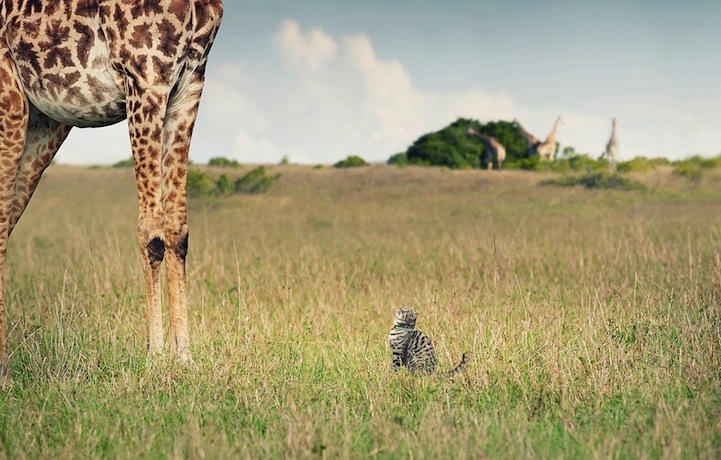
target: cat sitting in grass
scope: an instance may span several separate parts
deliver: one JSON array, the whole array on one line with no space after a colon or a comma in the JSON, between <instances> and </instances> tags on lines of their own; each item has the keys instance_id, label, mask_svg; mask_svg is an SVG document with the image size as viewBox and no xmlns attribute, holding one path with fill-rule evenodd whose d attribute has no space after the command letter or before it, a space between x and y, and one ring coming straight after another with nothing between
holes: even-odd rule
<instances>
[{"instance_id":1,"label":"cat sitting in grass","mask_svg":"<svg viewBox=\"0 0 721 460\"><path fill-rule=\"evenodd\" d=\"M388 337L388 341L393 355L393 366L396 371L405 365L411 373L431 374L435 372L436 364L436 357L433 345L429 337L424 333L415 329L418 314L410 309L397 309L394 324ZM453 376L462 371L468 361L466 352L464 353L460 363L450 371L440 374L445 377Z\"/></svg>"}]
</instances>

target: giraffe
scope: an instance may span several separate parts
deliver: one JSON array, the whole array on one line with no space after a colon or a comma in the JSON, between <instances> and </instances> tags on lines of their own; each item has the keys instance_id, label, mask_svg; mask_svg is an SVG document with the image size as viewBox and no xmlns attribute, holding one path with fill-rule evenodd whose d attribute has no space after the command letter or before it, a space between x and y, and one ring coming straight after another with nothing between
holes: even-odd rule
<instances>
[{"instance_id":1,"label":"giraffe","mask_svg":"<svg viewBox=\"0 0 721 460\"><path fill-rule=\"evenodd\" d=\"M526 141L527 145L527 156L532 156L536 154L536 149L540 143L539 139L532 134L525 130L517 118L513 120L513 122L519 130L522 135Z\"/></svg>"},{"instance_id":2,"label":"giraffe","mask_svg":"<svg viewBox=\"0 0 721 460\"><path fill-rule=\"evenodd\" d=\"M616 134L616 120L615 116L612 120L612 133L610 138L606 146L605 155L609 163L609 168L611 173L616 173L616 162L618 151L618 146Z\"/></svg>"},{"instance_id":3,"label":"giraffe","mask_svg":"<svg viewBox=\"0 0 721 460\"><path fill-rule=\"evenodd\" d=\"M559 125L564 124L562 117L558 116L551 131L545 141L541 143L537 146L536 150L542 160L554 160L557 148L557 144L555 140L556 135L557 131Z\"/></svg>"},{"instance_id":4,"label":"giraffe","mask_svg":"<svg viewBox=\"0 0 721 460\"><path fill-rule=\"evenodd\" d=\"M490 153L488 161L488 170L492 169L494 158L498 164L498 169L502 169L502 166L505 159L506 153L505 147L495 139L493 137L482 134L470 127L467 130L467 134L477 137L484 143L489 150Z\"/></svg>"},{"instance_id":5,"label":"giraffe","mask_svg":"<svg viewBox=\"0 0 721 460\"><path fill-rule=\"evenodd\" d=\"M186 184L188 152L203 86L208 55L222 19L222 0L7 0L0 2L0 378L9 379L4 295L2 283L8 239L31 198L42 175L73 126L82 127L106 126L127 118L135 169L139 215L137 237L144 269L145 291L146 347L150 354L159 353L164 347L161 302L160 267L165 260L168 289L171 352L182 360L189 359L189 341L185 263L188 247Z\"/></svg>"}]
</instances>

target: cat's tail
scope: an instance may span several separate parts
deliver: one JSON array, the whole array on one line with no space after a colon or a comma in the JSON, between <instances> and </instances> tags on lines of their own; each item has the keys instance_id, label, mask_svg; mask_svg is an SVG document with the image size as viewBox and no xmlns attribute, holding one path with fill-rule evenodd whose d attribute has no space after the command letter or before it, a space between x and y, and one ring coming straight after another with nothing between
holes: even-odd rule
<instances>
[{"instance_id":1,"label":"cat's tail","mask_svg":"<svg viewBox=\"0 0 721 460\"><path fill-rule=\"evenodd\" d=\"M462 358L459 364L455 367L449 371L442 374L443 377L450 377L454 376L459 373L464 369L467 364L469 359L467 353L463 353Z\"/></svg>"}]
</instances>

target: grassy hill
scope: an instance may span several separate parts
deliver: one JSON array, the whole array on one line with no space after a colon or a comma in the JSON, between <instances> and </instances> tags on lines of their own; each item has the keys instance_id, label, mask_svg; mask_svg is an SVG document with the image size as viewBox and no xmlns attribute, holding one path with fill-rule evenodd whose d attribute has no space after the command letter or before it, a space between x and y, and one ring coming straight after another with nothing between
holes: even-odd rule
<instances>
[{"instance_id":1,"label":"grassy hill","mask_svg":"<svg viewBox=\"0 0 721 460\"><path fill-rule=\"evenodd\" d=\"M6 282L14 386L0 390L0 457L253 457L495 457L718 457L721 452L721 320L721 175L715 170L692 182L663 168L635 177L649 187L641 192L538 186L556 174L382 166L344 170L292 166L270 167L283 175L268 194L190 202L189 293L194 364L184 366L169 359L148 360L144 354L143 283L135 232L137 219L133 170L60 167L51 167L10 243ZM451 368L467 350L472 360L464 373L452 380L391 372L386 340L396 306L420 310L419 327L434 339L441 369ZM229 173L241 176L247 167Z\"/></svg>"}]
</instances>

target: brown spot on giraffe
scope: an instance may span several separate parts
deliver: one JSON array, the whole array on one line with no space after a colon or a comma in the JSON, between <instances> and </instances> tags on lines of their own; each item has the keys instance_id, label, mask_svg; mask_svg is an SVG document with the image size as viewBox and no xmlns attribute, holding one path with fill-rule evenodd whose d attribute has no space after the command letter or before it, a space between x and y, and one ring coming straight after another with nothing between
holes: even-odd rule
<instances>
[{"instance_id":1,"label":"brown spot on giraffe","mask_svg":"<svg viewBox=\"0 0 721 460\"><path fill-rule=\"evenodd\" d=\"M95 41L95 33L89 25L81 23L76 23L73 27L78 37L76 51L78 62L80 66L87 68L92 49L92 46Z\"/></svg>"},{"instance_id":2,"label":"brown spot on giraffe","mask_svg":"<svg viewBox=\"0 0 721 460\"><path fill-rule=\"evenodd\" d=\"M0 380L9 375L4 298L1 294L8 239L27 205L43 173L73 126L90 127L108 125L127 118L135 165L139 213L137 238L144 266L146 294L145 308L147 348L150 353L160 352L164 345L161 304L160 265L165 263L167 275L171 349L181 359L189 356L189 336L185 262L188 244L185 179L189 145L203 87L205 69L209 53L222 19L223 7L221 0L60 0L51 2L38 0L5 0L0 27Z\"/></svg>"}]
</instances>

